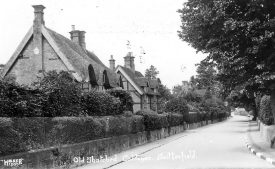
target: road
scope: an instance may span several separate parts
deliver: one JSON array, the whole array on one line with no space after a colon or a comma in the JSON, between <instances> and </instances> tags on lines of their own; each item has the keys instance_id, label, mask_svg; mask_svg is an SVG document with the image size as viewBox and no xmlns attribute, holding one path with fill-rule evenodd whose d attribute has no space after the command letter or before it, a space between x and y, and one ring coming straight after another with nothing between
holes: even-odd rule
<instances>
[{"instance_id":1,"label":"road","mask_svg":"<svg viewBox=\"0 0 275 169\"><path fill-rule=\"evenodd\" d=\"M109 168L114 169L140 169L144 168L153 169L174 169L197 168L252 168L275 168L275 166L272 165L250 153L246 147L244 139L248 125L248 118L243 116L235 116L223 122L214 124L193 130L189 130L183 133L152 143L133 149L109 158L110 162L94 163L78 168L81 169ZM134 158L128 159L124 157L132 156Z\"/></svg>"}]
</instances>

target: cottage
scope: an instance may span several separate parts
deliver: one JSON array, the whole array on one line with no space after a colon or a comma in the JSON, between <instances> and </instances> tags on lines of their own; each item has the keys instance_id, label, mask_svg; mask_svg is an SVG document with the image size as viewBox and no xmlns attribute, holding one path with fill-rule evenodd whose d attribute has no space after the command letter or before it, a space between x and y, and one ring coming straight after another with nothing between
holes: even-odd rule
<instances>
[{"instance_id":1,"label":"cottage","mask_svg":"<svg viewBox=\"0 0 275 169\"><path fill-rule=\"evenodd\" d=\"M42 78L45 73L52 70L58 71L66 71L70 72L76 81L80 82L83 89L88 90L95 88L99 90L103 90L119 86L118 85L118 78L116 74L103 64L95 54L86 49L85 36L85 31L76 30L73 25L70 34L71 40L46 27L43 15L43 10L46 8L42 5L34 5L34 20L33 24L12 56L5 66L2 76L14 76L16 80L19 84L29 85L41 78Z\"/></svg>"},{"instance_id":2,"label":"cottage","mask_svg":"<svg viewBox=\"0 0 275 169\"><path fill-rule=\"evenodd\" d=\"M158 89L160 82L159 80L155 79L149 79L143 76L143 74L138 71L135 70L134 57L131 51L124 58L124 66L120 66L120 65L115 68L115 61L111 55L110 64L110 69L115 71L119 76L120 80L120 87L130 92L134 102L133 108L135 112L142 109L145 110L152 110L157 111L158 109L158 98L159 96Z\"/></svg>"}]
</instances>

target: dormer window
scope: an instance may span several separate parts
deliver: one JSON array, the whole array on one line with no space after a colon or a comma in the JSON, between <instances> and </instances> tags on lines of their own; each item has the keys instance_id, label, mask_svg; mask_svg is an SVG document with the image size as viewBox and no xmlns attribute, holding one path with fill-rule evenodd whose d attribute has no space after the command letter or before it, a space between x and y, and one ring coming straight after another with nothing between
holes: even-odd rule
<instances>
[{"instance_id":1,"label":"dormer window","mask_svg":"<svg viewBox=\"0 0 275 169\"><path fill-rule=\"evenodd\" d=\"M103 72L103 84L105 84L106 80L106 76Z\"/></svg>"},{"instance_id":2,"label":"dormer window","mask_svg":"<svg viewBox=\"0 0 275 169\"><path fill-rule=\"evenodd\" d=\"M109 82L108 75L106 70L104 70L103 73L102 82L105 89L110 89L111 87Z\"/></svg>"},{"instance_id":3,"label":"dormer window","mask_svg":"<svg viewBox=\"0 0 275 169\"><path fill-rule=\"evenodd\" d=\"M94 70L92 65L91 64L88 66L88 70L90 83L93 88L97 86L98 86L95 74Z\"/></svg>"}]
</instances>

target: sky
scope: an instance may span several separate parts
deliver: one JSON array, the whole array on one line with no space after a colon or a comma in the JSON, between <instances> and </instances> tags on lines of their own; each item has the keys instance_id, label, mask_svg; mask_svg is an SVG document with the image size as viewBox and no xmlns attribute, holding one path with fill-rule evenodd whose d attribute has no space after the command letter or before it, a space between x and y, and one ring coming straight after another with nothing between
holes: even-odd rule
<instances>
[{"instance_id":1,"label":"sky","mask_svg":"<svg viewBox=\"0 0 275 169\"><path fill-rule=\"evenodd\" d=\"M39 5L41 4L45 6L44 14L45 26L59 33L70 39L69 32L72 30L71 25L75 25L76 30L86 30L86 48L96 54L106 66L109 66L110 55L112 55L116 61L116 65L124 65L124 58L128 51L132 51L135 57L135 66L137 70L144 74L145 70L152 65L160 72L158 76L161 80L163 84L170 88L190 79L191 75L196 75L196 64L206 57L206 54L199 53L185 42L179 39L177 32L180 28L181 23L179 13L176 11L181 8L185 0L23 0L10 0L1 2L0 11L0 30L2 34L0 40L0 63L5 64L9 59L29 29L32 25L34 17L32 5ZM130 47L126 45L130 41Z\"/></svg>"}]
</instances>

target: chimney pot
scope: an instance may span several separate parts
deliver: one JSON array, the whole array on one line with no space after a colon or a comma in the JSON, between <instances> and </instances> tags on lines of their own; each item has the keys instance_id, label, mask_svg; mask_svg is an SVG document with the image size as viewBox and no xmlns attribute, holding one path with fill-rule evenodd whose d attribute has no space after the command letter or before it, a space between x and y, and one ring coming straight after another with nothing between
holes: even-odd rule
<instances>
[{"instance_id":1,"label":"chimney pot","mask_svg":"<svg viewBox=\"0 0 275 169\"><path fill-rule=\"evenodd\" d=\"M72 25L72 30L73 31L69 32L71 36L71 40L79 45L84 49L86 49L85 36L86 31L85 33L85 31L75 30L75 25Z\"/></svg>"}]
</instances>

